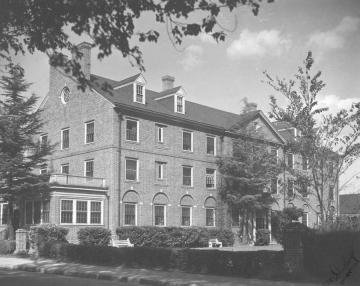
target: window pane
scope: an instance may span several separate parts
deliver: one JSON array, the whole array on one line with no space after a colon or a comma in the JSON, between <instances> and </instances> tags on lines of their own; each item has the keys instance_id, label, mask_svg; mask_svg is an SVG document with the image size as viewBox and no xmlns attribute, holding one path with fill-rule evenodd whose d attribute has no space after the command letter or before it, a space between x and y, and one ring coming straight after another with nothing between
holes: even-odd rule
<instances>
[{"instance_id":1,"label":"window pane","mask_svg":"<svg viewBox=\"0 0 360 286\"><path fill-rule=\"evenodd\" d=\"M86 143L90 143L94 142L94 122L89 122L91 123L86 123Z\"/></svg>"},{"instance_id":2,"label":"window pane","mask_svg":"<svg viewBox=\"0 0 360 286\"><path fill-rule=\"evenodd\" d=\"M206 188L214 188L215 186L215 170L213 169L206 169Z\"/></svg>"},{"instance_id":3,"label":"window pane","mask_svg":"<svg viewBox=\"0 0 360 286\"><path fill-rule=\"evenodd\" d=\"M65 164L61 166L61 173L64 174L69 174L69 165L67 164Z\"/></svg>"},{"instance_id":4,"label":"window pane","mask_svg":"<svg viewBox=\"0 0 360 286\"><path fill-rule=\"evenodd\" d=\"M257 231L259 229L264 229L265 227L265 217L256 217L256 227Z\"/></svg>"},{"instance_id":5,"label":"window pane","mask_svg":"<svg viewBox=\"0 0 360 286\"><path fill-rule=\"evenodd\" d=\"M207 154L215 155L213 154L215 154L214 150L215 152L215 138L213 137L207 137Z\"/></svg>"},{"instance_id":6,"label":"window pane","mask_svg":"<svg viewBox=\"0 0 360 286\"><path fill-rule=\"evenodd\" d=\"M129 180L137 180L137 160L130 159L126 159L126 179Z\"/></svg>"},{"instance_id":7,"label":"window pane","mask_svg":"<svg viewBox=\"0 0 360 286\"><path fill-rule=\"evenodd\" d=\"M66 130L62 130L62 148L64 149L69 148L69 129L64 129Z\"/></svg>"},{"instance_id":8,"label":"window pane","mask_svg":"<svg viewBox=\"0 0 360 286\"><path fill-rule=\"evenodd\" d=\"M93 168L94 162L92 161L86 161L85 164L86 171L85 174L86 177L93 177L93 172L94 174Z\"/></svg>"},{"instance_id":9,"label":"window pane","mask_svg":"<svg viewBox=\"0 0 360 286\"><path fill-rule=\"evenodd\" d=\"M125 220L124 224L127 225L135 225L136 223L135 214L136 216L136 205L134 204L125 204Z\"/></svg>"},{"instance_id":10,"label":"window pane","mask_svg":"<svg viewBox=\"0 0 360 286\"><path fill-rule=\"evenodd\" d=\"M185 132L184 130L183 135L183 150L187 151L191 151L192 149L192 144L191 140L192 134L191 132Z\"/></svg>"},{"instance_id":11,"label":"window pane","mask_svg":"<svg viewBox=\"0 0 360 286\"><path fill-rule=\"evenodd\" d=\"M156 127L157 131L157 142L163 142L163 133L164 127L160 126L158 126Z\"/></svg>"},{"instance_id":12,"label":"window pane","mask_svg":"<svg viewBox=\"0 0 360 286\"><path fill-rule=\"evenodd\" d=\"M191 186L192 184L192 168L190 167L183 167L183 185L187 186Z\"/></svg>"},{"instance_id":13,"label":"window pane","mask_svg":"<svg viewBox=\"0 0 360 286\"><path fill-rule=\"evenodd\" d=\"M161 205L156 205L154 206L155 210L155 225L157 226L161 226L165 225L164 216L164 214L165 206Z\"/></svg>"},{"instance_id":14,"label":"window pane","mask_svg":"<svg viewBox=\"0 0 360 286\"><path fill-rule=\"evenodd\" d=\"M42 223L49 223L49 217L50 205L50 201L44 201L43 204L42 219Z\"/></svg>"},{"instance_id":15,"label":"window pane","mask_svg":"<svg viewBox=\"0 0 360 286\"><path fill-rule=\"evenodd\" d=\"M183 111L183 97L179 96L177 96L177 112L178 112L182 113Z\"/></svg>"},{"instance_id":16,"label":"window pane","mask_svg":"<svg viewBox=\"0 0 360 286\"><path fill-rule=\"evenodd\" d=\"M126 123L126 140L135 141L137 141L137 127L138 121L131 120L127 120Z\"/></svg>"},{"instance_id":17,"label":"window pane","mask_svg":"<svg viewBox=\"0 0 360 286\"><path fill-rule=\"evenodd\" d=\"M87 223L87 201L77 201L76 204L76 223L80 223L85 224Z\"/></svg>"},{"instance_id":18,"label":"window pane","mask_svg":"<svg viewBox=\"0 0 360 286\"><path fill-rule=\"evenodd\" d=\"M190 207L182 207L182 216L181 225L184 226L190 226L190 221L191 223L190 216L191 212Z\"/></svg>"},{"instance_id":19,"label":"window pane","mask_svg":"<svg viewBox=\"0 0 360 286\"><path fill-rule=\"evenodd\" d=\"M215 209L209 208L207 208L206 211L206 226L215 226L215 219L214 221L215 215Z\"/></svg>"},{"instance_id":20,"label":"window pane","mask_svg":"<svg viewBox=\"0 0 360 286\"><path fill-rule=\"evenodd\" d=\"M61 223L72 223L73 207L73 201L71 200L62 200L61 203Z\"/></svg>"},{"instance_id":21,"label":"window pane","mask_svg":"<svg viewBox=\"0 0 360 286\"><path fill-rule=\"evenodd\" d=\"M141 85L136 85L136 101L139 102L143 102L143 86Z\"/></svg>"},{"instance_id":22,"label":"window pane","mask_svg":"<svg viewBox=\"0 0 360 286\"><path fill-rule=\"evenodd\" d=\"M91 202L91 207L90 220L90 224L101 224L101 202Z\"/></svg>"},{"instance_id":23,"label":"window pane","mask_svg":"<svg viewBox=\"0 0 360 286\"><path fill-rule=\"evenodd\" d=\"M41 220L41 201L35 201L34 204L34 224L40 224Z\"/></svg>"},{"instance_id":24,"label":"window pane","mask_svg":"<svg viewBox=\"0 0 360 286\"><path fill-rule=\"evenodd\" d=\"M33 202L31 201L27 201L25 206L26 212L26 224L32 224L33 222L32 216L33 208Z\"/></svg>"}]
</instances>

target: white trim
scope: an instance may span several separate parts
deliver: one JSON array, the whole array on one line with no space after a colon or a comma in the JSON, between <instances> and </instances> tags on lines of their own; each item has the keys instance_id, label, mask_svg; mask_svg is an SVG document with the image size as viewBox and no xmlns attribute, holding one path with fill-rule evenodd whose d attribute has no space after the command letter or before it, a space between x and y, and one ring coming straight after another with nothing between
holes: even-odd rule
<instances>
[{"instance_id":1,"label":"white trim","mask_svg":"<svg viewBox=\"0 0 360 286\"><path fill-rule=\"evenodd\" d=\"M192 217L192 206L184 205L180 205L181 211L181 224L180 222L181 227L189 227L193 226ZM188 225L184 225L182 224L183 220L183 216L182 214L183 208L189 208L190 210L190 224Z\"/></svg>"},{"instance_id":2,"label":"white trim","mask_svg":"<svg viewBox=\"0 0 360 286\"><path fill-rule=\"evenodd\" d=\"M186 152L193 152L193 131L191 131L183 129L182 132L182 150ZM189 133L190 133L191 137L191 144L190 148L191 146L190 150L184 150L184 132Z\"/></svg>"},{"instance_id":3,"label":"white trim","mask_svg":"<svg viewBox=\"0 0 360 286\"><path fill-rule=\"evenodd\" d=\"M139 180L139 159L131 157L125 157L125 180L128 181L134 181L138 182ZM127 160L131 160L136 161L136 180L127 179L126 175L127 167Z\"/></svg>"},{"instance_id":4,"label":"white trim","mask_svg":"<svg viewBox=\"0 0 360 286\"><path fill-rule=\"evenodd\" d=\"M139 142L139 119L137 119L130 117L126 117L125 120L125 141L132 142ZM127 139L127 122L130 121L136 122L137 125L136 126L137 133L136 136L136 141Z\"/></svg>"},{"instance_id":5,"label":"white trim","mask_svg":"<svg viewBox=\"0 0 360 286\"><path fill-rule=\"evenodd\" d=\"M145 94L145 84L140 82L135 81L133 84L133 102L138 103L144 104L146 103ZM137 86L141 86L142 88L142 100L141 102L136 100L137 94Z\"/></svg>"},{"instance_id":6,"label":"white trim","mask_svg":"<svg viewBox=\"0 0 360 286\"><path fill-rule=\"evenodd\" d=\"M89 160L85 160L84 163L84 177L89 178L93 178L94 176L94 159L87 159ZM92 172L93 172L92 176L86 176L86 170L87 164L88 162L92 162Z\"/></svg>"},{"instance_id":7,"label":"white trim","mask_svg":"<svg viewBox=\"0 0 360 286\"><path fill-rule=\"evenodd\" d=\"M193 187L194 183L194 173L193 175L194 171L194 167L192 166L186 165L182 165L182 186L189 187ZM184 172L184 168L190 168L191 170L191 184L189 185L185 185L183 184Z\"/></svg>"},{"instance_id":8,"label":"white trim","mask_svg":"<svg viewBox=\"0 0 360 286\"><path fill-rule=\"evenodd\" d=\"M166 126L156 123L155 122L156 142L159 143L164 143L164 129ZM160 129L161 139L162 140L159 140L159 131Z\"/></svg>"},{"instance_id":9,"label":"white trim","mask_svg":"<svg viewBox=\"0 0 360 286\"><path fill-rule=\"evenodd\" d=\"M303 223L304 225L303 216L304 215L306 215L306 222L305 226L308 226L308 212L304 212L301 218L302 225Z\"/></svg>"},{"instance_id":10,"label":"white trim","mask_svg":"<svg viewBox=\"0 0 360 286\"><path fill-rule=\"evenodd\" d=\"M59 211L59 224L62 225L102 225L104 224L103 219L104 221L104 201L102 200L91 199L81 198L77 199L69 198L63 198L58 202L60 202ZM70 223L62 223L61 220L61 215L62 211L61 204L62 206L62 201L72 201L72 222ZM78 223L76 222L77 208L77 201L86 201L87 203L87 223ZM90 223L91 217L91 202L100 202L100 207L101 211L100 216L100 223Z\"/></svg>"},{"instance_id":11,"label":"white trim","mask_svg":"<svg viewBox=\"0 0 360 286\"><path fill-rule=\"evenodd\" d=\"M113 87L113 90L116 90L129 85L131 85L135 82L129 82L115 87Z\"/></svg>"},{"instance_id":12,"label":"white trim","mask_svg":"<svg viewBox=\"0 0 360 286\"><path fill-rule=\"evenodd\" d=\"M174 112L176 113L185 114L185 99L184 95L180 94L175 94L174 99ZM181 106L182 104L182 112L177 111L177 103L178 97L181 97L182 101Z\"/></svg>"},{"instance_id":13,"label":"white trim","mask_svg":"<svg viewBox=\"0 0 360 286\"><path fill-rule=\"evenodd\" d=\"M212 207L204 207L205 209L205 227L216 227L216 208ZM206 213L207 209L209 209L213 210L213 225L211 226L206 224L206 217L207 219Z\"/></svg>"},{"instance_id":14,"label":"white trim","mask_svg":"<svg viewBox=\"0 0 360 286\"><path fill-rule=\"evenodd\" d=\"M138 209L138 203L127 202L123 202L123 206L124 212L123 216L124 218L123 225L126 226L137 226L138 224L138 212L137 207ZM128 224L125 223L125 216L126 216L125 212L125 208L126 204L130 205L134 205L135 207L135 223L134 225Z\"/></svg>"},{"instance_id":15,"label":"white trim","mask_svg":"<svg viewBox=\"0 0 360 286\"><path fill-rule=\"evenodd\" d=\"M160 97L154 99L154 100L158 100L168 98L174 96L175 96L176 92L174 93L173 93Z\"/></svg>"},{"instance_id":16,"label":"white trim","mask_svg":"<svg viewBox=\"0 0 360 286\"><path fill-rule=\"evenodd\" d=\"M216 136L212 135L206 135L206 144L207 142L207 138L210 137L208 138L213 138L214 140L214 154L208 153L207 152L207 143L206 146L206 154L209 155L216 156L217 151L216 153L217 146L216 143L217 139L216 141Z\"/></svg>"},{"instance_id":17,"label":"white trim","mask_svg":"<svg viewBox=\"0 0 360 286\"><path fill-rule=\"evenodd\" d=\"M70 128L68 127L61 129L61 150L65 150L69 149L70 145ZM69 147L65 148L64 149L63 142L64 144L63 139L63 134L67 129L68 131L68 138L69 142L68 143Z\"/></svg>"},{"instance_id":18,"label":"white trim","mask_svg":"<svg viewBox=\"0 0 360 286\"><path fill-rule=\"evenodd\" d=\"M61 174L69 174L70 172L70 164L68 163L64 163L66 164L61 164L60 168L62 168L60 170ZM64 167L67 166L68 168L69 173L64 173L63 171L63 167Z\"/></svg>"},{"instance_id":19,"label":"white trim","mask_svg":"<svg viewBox=\"0 0 360 286\"><path fill-rule=\"evenodd\" d=\"M95 120L91 120L89 121L88 121L84 123L85 127L84 129L85 129L84 143L86 144L90 144L95 142ZM87 142L87 136L88 128L88 124L90 124L93 123L93 136L94 134L93 139L93 141L91 142Z\"/></svg>"},{"instance_id":20,"label":"white trim","mask_svg":"<svg viewBox=\"0 0 360 286\"><path fill-rule=\"evenodd\" d=\"M3 218L4 205L8 205L9 204L5 202L1 202L0 205L0 225L5 225L7 224L2 224Z\"/></svg>"},{"instance_id":21,"label":"white trim","mask_svg":"<svg viewBox=\"0 0 360 286\"><path fill-rule=\"evenodd\" d=\"M106 194L87 194L77 193L61 192L54 191L53 193L52 191L52 196L57 197L68 197L77 199L78 198L98 199L100 199L101 200L106 198Z\"/></svg>"},{"instance_id":22,"label":"white trim","mask_svg":"<svg viewBox=\"0 0 360 286\"><path fill-rule=\"evenodd\" d=\"M153 212L154 226L161 227L165 227L167 224L166 215L167 211L166 213L167 205L165 204L153 204ZM157 206L162 206L164 210L164 224L162 225L156 225L155 214L155 207Z\"/></svg>"}]
</instances>

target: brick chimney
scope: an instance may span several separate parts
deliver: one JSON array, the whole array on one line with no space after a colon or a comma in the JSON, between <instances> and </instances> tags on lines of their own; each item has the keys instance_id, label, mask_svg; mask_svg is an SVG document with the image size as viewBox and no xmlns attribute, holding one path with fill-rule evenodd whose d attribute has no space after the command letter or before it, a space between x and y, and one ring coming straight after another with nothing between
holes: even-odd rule
<instances>
[{"instance_id":1,"label":"brick chimney","mask_svg":"<svg viewBox=\"0 0 360 286\"><path fill-rule=\"evenodd\" d=\"M171 76L167 75L166 75L161 78L162 80L162 91L168 90L173 88L174 86L174 84L175 78Z\"/></svg>"},{"instance_id":2,"label":"brick chimney","mask_svg":"<svg viewBox=\"0 0 360 286\"><path fill-rule=\"evenodd\" d=\"M90 80L91 64L91 44L87 42L83 42L78 45L77 44L78 51L82 53L82 55L81 59L78 59L79 63L81 66L81 70L82 70L84 74L86 79Z\"/></svg>"}]
</instances>

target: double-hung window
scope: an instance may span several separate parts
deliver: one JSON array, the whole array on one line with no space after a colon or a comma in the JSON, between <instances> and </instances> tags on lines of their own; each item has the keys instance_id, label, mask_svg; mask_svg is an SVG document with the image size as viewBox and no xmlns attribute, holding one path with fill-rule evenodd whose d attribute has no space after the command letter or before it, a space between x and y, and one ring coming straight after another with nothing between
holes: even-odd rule
<instances>
[{"instance_id":1,"label":"double-hung window","mask_svg":"<svg viewBox=\"0 0 360 286\"><path fill-rule=\"evenodd\" d=\"M124 206L124 225L136 225L136 204L134 203L125 203Z\"/></svg>"},{"instance_id":2,"label":"double-hung window","mask_svg":"<svg viewBox=\"0 0 360 286\"><path fill-rule=\"evenodd\" d=\"M206 211L206 226L213 227L215 226L215 209L213 208L207 208L205 209Z\"/></svg>"},{"instance_id":3,"label":"double-hung window","mask_svg":"<svg viewBox=\"0 0 360 286\"><path fill-rule=\"evenodd\" d=\"M193 134L192 132L183 130L183 150L186 151L193 151Z\"/></svg>"},{"instance_id":4,"label":"double-hung window","mask_svg":"<svg viewBox=\"0 0 360 286\"><path fill-rule=\"evenodd\" d=\"M85 177L90 177L90 178L94 176L94 160L88 160L86 161L85 162Z\"/></svg>"},{"instance_id":5,"label":"double-hung window","mask_svg":"<svg viewBox=\"0 0 360 286\"><path fill-rule=\"evenodd\" d=\"M157 124L156 125L156 142L160 143L164 143L164 132L165 126Z\"/></svg>"},{"instance_id":6,"label":"double-hung window","mask_svg":"<svg viewBox=\"0 0 360 286\"><path fill-rule=\"evenodd\" d=\"M131 141L138 142L139 140L139 121L134 119L126 119L126 140Z\"/></svg>"},{"instance_id":7,"label":"double-hung window","mask_svg":"<svg viewBox=\"0 0 360 286\"><path fill-rule=\"evenodd\" d=\"M211 169L207 168L206 171L206 188L214 189L216 185L216 171L215 169Z\"/></svg>"},{"instance_id":8,"label":"double-hung window","mask_svg":"<svg viewBox=\"0 0 360 286\"><path fill-rule=\"evenodd\" d=\"M159 180L163 180L165 179L165 175L166 163L164 162L155 162L156 168L156 179Z\"/></svg>"},{"instance_id":9,"label":"double-hung window","mask_svg":"<svg viewBox=\"0 0 360 286\"><path fill-rule=\"evenodd\" d=\"M125 167L126 174L125 175L126 180L137 181L138 181L138 160L133 158L126 158L125 163L126 166Z\"/></svg>"},{"instance_id":10,"label":"double-hung window","mask_svg":"<svg viewBox=\"0 0 360 286\"><path fill-rule=\"evenodd\" d=\"M81 199L82 200L62 199L60 207L60 220L61 224L85 224L89 225L94 224L102 224L103 214L102 203L101 201Z\"/></svg>"},{"instance_id":11,"label":"double-hung window","mask_svg":"<svg viewBox=\"0 0 360 286\"><path fill-rule=\"evenodd\" d=\"M85 123L85 142L86 144L95 142L94 141L94 121L90 121Z\"/></svg>"},{"instance_id":12,"label":"double-hung window","mask_svg":"<svg viewBox=\"0 0 360 286\"><path fill-rule=\"evenodd\" d=\"M61 149L68 149L69 147L69 140L70 130L69 128L65 128L61 130Z\"/></svg>"},{"instance_id":13,"label":"double-hung window","mask_svg":"<svg viewBox=\"0 0 360 286\"><path fill-rule=\"evenodd\" d=\"M288 153L287 156L287 160L288 164L287 164L289 168L294 169L294 154L290 153Z\"/></svg>"},{"instance_id":14,"label":"double-hung window","mask_svg":"<svg viewBox=\"0 0 360 286\"><path fill-rule=\"evenodd\" d=\"M207 154L212 155L216 155L216 138L212 136L208 136L206 137L207 141Z\"/></svg>"},{"instance_id":15,"label":"double-hung window","mask_svg":"<svg viewBox=\"0 0 360 286\"><path fill-rule=\"evenodd\" d=\"M136 89L135 102L141 103L145 103L144 100L145 102L144 93L144 86L139 84L136 84Z\"/></svg>"},{"instance_id":16,"label":"double-hung window","mask_svg":"<svg viewBox=\"0 0 360 286\"><path fill-rule=\"evenodd\" d=\"M47 144L48 139L48 135L46 134L42 134L40 137L40 142L41 148L45 147Z\"/></svg>"},{"instance_id":17,"label":"double-hung window","mask_svg":"<svg viewBox=\"0 0 360 286\"><path fill-rule=\"evenodd\" d=\"M185 113L184 110L185 112L184 107L184 97L182 96L178 96L180 95L176 96L176 112L181 113Z\"/></svg>"},{"instance_id":18,"label":"double-hung window","mask_svg":"<svg viewBox=\"0 0 360 286\"><path fill-rule=\"evenodd\" d=\"M42 205L41 201L26 201L25 204L25 223L29 225L32 224L40 224L41 220L41 217Z\"/></svg>"},{"instance_id":19,"label":"double-hung window","mask_svg":"<svg viewBox=\"0 0 360 286\"><path fill-rule=\"evenodd\" d=\"M72 224L73 222L73 201L71 200L61 200L61 213L60 217L61 219L61 223L68 224Z\"/></svg>"},{"instance_id":20,"label":"double-hung window","mask_svg":"<svg viewBox=\"0 0 360 286\"><path fill-rule=\"evenodd\" d=\"M69 164L68 163L66 164L62 164L61 167L61 173L64 174L69 174Z\"/></svg>"},{"instance_id":21,"label":"double-hung window","mask_svg":"<svg viewBox=\"0 0 360 286\"><path fill-rule=\"evenodd\" d=\"M79 224L86 224L87 222L87 216L88 212L87 207L88 204L87 201L83 201L77 200L76 203L76 223Z\"/></svg>"},{"instance_id":22,"label":"double-hung window","mask_svg":"<svg viewBox=\"0 0 360 286\"><path fill-rule=\"evenodd\" d=\"M154 205L154 218L155 226L164 226L166 225L165 216L165 205Z\"/></svg>"},{"instance_id":23,"label":"double-hung window","mask_svg":"<svg viewBox=\"0 0 360 286\"><path fill-rule=\"evenodd\" d=\"M193 167L189 166L183 166L183 185L186 186L193 186Z\"/></svg>"},{"instance_id":24,"label":"double-hung window","mask_svg":"<svg viewBox=\"0 0 360 286\"><path fill-rule=\"evenodd\" d=\"M303 225L308 226L308 213L307 212L303 212L302 217L302 224L305 224Z\"/></svg>"},{"instance_id":25,"label":"double-hung window","mask_svg":"<svg viewBox=\"0 0 360 286\"><path fill-rule=\"evenodd\" d=\"M191 207L189 206L182 206L181 209L181 225L184 226L191 226Z\"/></svg>"}]
</instances>

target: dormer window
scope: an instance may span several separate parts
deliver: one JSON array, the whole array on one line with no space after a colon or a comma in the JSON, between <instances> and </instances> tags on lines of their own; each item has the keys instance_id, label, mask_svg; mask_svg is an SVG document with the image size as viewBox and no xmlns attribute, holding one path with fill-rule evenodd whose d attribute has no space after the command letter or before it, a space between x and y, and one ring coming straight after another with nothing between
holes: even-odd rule
<instances>
[{"instance_id":1,"label":"dormer window","mask_svg":"<svg viewBox=\"0 0 360 286\"><path fill-rule=\"evenodd\" d=\"M177 95L176 98L176 112L185 114L184 101L184 97L179 95Z\"/></svg>"},{"instance_id":2,"label":"dormer window","mask_svg":"<svg viewBox=\"0 0 360 286\"><path fill-rule=\"evenodd\" d=\"M135 91L136 93L134 97L134 101L136 102L145 104L144 86L140 84L136 84L136 88Z\"/></svg>"}]
</instances>

